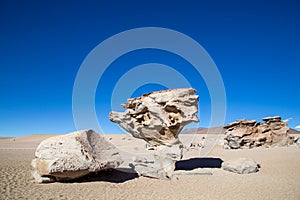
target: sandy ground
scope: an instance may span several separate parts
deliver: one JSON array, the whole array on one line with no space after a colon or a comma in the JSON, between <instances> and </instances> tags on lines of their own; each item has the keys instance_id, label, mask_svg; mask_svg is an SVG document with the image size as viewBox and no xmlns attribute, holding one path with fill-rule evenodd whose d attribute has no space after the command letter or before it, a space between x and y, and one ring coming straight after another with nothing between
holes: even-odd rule
<instances>
[{"instance_id":1,"label":"sandy ground","mask_svg":"<svg viewBox=\"0 0 300 200\"><path fill-rule=\"evenodd\" d=\"M34 156L34 151L40 141L52 135L33 135L17 138L4 138L0 139L0 199L168 199L166 200L175 199L300 199L300 148L295 146L291 147L260 148L248 150L225 150L217 146L209 153L203 156L199 150L193 150L185 153L184 161L181 161L181 166L186 170L202 167L204 171L211 172L213 175L179 175L169 181L140 177L133 173L127 173L122 170L114 170L101 173L92 178L88 177L74 182L62 183L38 184L34 182L31 176L31 168L30 163ZM221 170L219 165L221 160L225 161L229 159L240 157L249 157L254 159L261 164L261 169L258 173L243 175L236 174ZM144 151L144 142L131 137L127 135L106 135L107 139L120 148L121 155L137 154ZM126 161L121 167L122 169L126 168L128 163ZM190 141L190 138L183 138L189 136L183 136L182 140Z\"/></svg>"}]
</instances>

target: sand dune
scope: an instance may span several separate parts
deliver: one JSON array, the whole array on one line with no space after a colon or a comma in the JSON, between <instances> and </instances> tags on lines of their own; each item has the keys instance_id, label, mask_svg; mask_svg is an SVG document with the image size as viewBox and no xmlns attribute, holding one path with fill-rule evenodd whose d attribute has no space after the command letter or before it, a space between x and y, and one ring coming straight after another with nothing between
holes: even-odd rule
<instances>
[{"instance_id":1,"label":"sand dune","mask_svg":"<svg viewBox=\"0 0 300 200\"><path fill-rule=\"evenodd\" d=\"M284 199L300 199L300 172L299 168L300 162L300 147L260 148L248 150L225 150L219 147L215 147L210 153L203 158L199 158L200 152L195 150L185 155L185 160L181 161L179 168L184 170L188 170L194 168L204 167L204 170L213 174L211 175L179 175L171 181L168 181L139 177L134 173L126 172L126 165L121 166L123 169L104 172L92 177L86 177L73 182L64 183L36 184L31 176L31 168L30 163L34 156L34 150L40 141L52 135L34 135L13 139L9 138L0 140L0 185L0 199L169 199ZM249 157L254 159L261 164L261 170L257 173L253 174L241 175L221 170L220 168L220 161L239 157ZM106 137L123 151L133 154L143 149L144 145L143 141L137 140L128 135L106 135Z\"/></svg>"}]
</instances>

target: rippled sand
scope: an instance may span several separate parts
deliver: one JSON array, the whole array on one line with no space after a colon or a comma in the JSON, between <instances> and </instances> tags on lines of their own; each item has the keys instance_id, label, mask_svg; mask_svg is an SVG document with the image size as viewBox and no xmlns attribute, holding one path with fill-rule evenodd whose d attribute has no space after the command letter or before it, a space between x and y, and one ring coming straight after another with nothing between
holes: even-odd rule
<instances>
[{"instance_id":1,"label":"rippled sand","mask_svg":"<svg viewBox=\"0 0 300 200\"><path fill-rule=\"evenodd\" d=\"M74 182L62 183L36 184L31 177L31 168L30 163L34 156L34 150L42 139L49 137L49 135L34 135L13 139L0 139L0 199L168 199L166 200L175 199L300 199L300 147L294 147L272 148L267 149L261 148L249 150L227 150L217 147L209 154L204 157L207 159L196 159L185 162L186 166L209 166L202 162L211 161L221 159L225 161L231 158L242 157L248 157L252 158L261 164L261 169L258 173L245 175L241 175L228 172L222 170L217 166L211 165L216 168L206 168L205 171L212 172L213 175L180 175L170 181L153 179L142 177L138 177L133 173L127 173L123 171L116 170L100 173L94 177L87 177ZM144 147L144 143L126 135L107 136L110 141L119 146L122 151L127 151L132 153L142 151ZM189 151L186 160L190 157L199 157L199 151ZM126 167L126 163L121 167Z\"/></svg>"}]
</instances>

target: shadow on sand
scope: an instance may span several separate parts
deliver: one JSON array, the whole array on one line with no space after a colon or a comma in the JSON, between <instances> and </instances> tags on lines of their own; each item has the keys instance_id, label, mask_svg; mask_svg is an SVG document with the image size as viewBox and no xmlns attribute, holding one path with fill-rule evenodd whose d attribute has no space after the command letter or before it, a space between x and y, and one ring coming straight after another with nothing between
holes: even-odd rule
<instances>
[{"instance_id":1,"label":"shadow on sand","mask_svg":"<svg viewBox=\"0 0 300 200\"><path fill-rule=\"evenodd\" d=\"M133 179L138 178L138 175L134 170L125 168L120 168L116 169L111 169L105 170L95 173L91 173L85 176L74 180L66 181L62 181L60 182L70 183L74 183L93 182L102 181L106 182L117 183L122 183Z\"/></svg>"},{"instance_id":2,"label":"shadow on sand","mask_svg":"<svg viewBox=\"0 0 300 200\"><path fill-rule=\"evenodd\" d=\"M190 158L192 159L177 161L175 167L176 165L175 170L193 170L199 168L221 168L221 163L222 165L223 160L219 158Z\"/></svg>"},{"instance_id":3,"label":"shadow on sand","mask_svg":"<svg viewBox=\"0 0 300 200\"><path fill-rule=\"evenodd\" d=\"M116 169L111 169L105 170L95 173L91 173L85 176L78 179L67 181L61 181L59 182L72 183L94 182L101 181L115 183L122 183L139 177L137 173L133 169L127 168L120 168ZM175 170L193 170L199 168L221 168L221 165L223 161L219 158L190 158L192 159L183 160L176 162L175 166Z\"/></svg>"}]
</instances>

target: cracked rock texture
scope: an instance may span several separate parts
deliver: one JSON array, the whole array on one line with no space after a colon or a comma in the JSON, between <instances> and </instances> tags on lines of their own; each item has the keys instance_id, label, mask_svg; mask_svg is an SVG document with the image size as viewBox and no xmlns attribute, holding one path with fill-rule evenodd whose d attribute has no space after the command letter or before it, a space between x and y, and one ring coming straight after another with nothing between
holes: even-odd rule
<instances>
[{"instance_id":1,"label":"cracked rock texture","mask_svg":"<svg viewBox=\"0 0 300 200\"><path fill-rule=\"evenodd\" d=\"M121 105L127 110L124 112L116 112L112 111L110 114L110 120L120 125L124 129L133 135L134 137L143 139L153 145L171 145L179 143L178 136L183 127L192 122L198 122L197 111L198 113L198 95L195 95L195 89L191 88L182 88L178 89L173 89L160 91L142 95L141 97L128 99L126 103Z\"/></svg>"},{"instance_id":2,"label":"cracked rock texture","mask_svg":"<svg viewBox=\"0 0 300 200\"><path fill-rule=\"evenodd\" d=\"M281 116L276 116L272 117L268 117L262 119L265 123L256 122L256 120L238 120L224 127L226 129L224 141L224 148L228 149L251 148L261 146L267 147L276 146L285 146L293 144L294 138L288 134L289 129L285 121L281 121Z\"/></svg>"},{"instance_id":3,"label":"cracked rock texture","mask_svg":"<svg viewBox=\"0 0 300 200\"><path fill-rule=\"evenodd\" d=\"M110 168L115 168L122 163L119 153L116 147L92 130L82 130L64 135L52 137L41 142L37 148L35 154L35 159L31 162L34 169L33 175L36 181L40 183L75 179L91 173Z\"/></svg>"}]
</instances>

